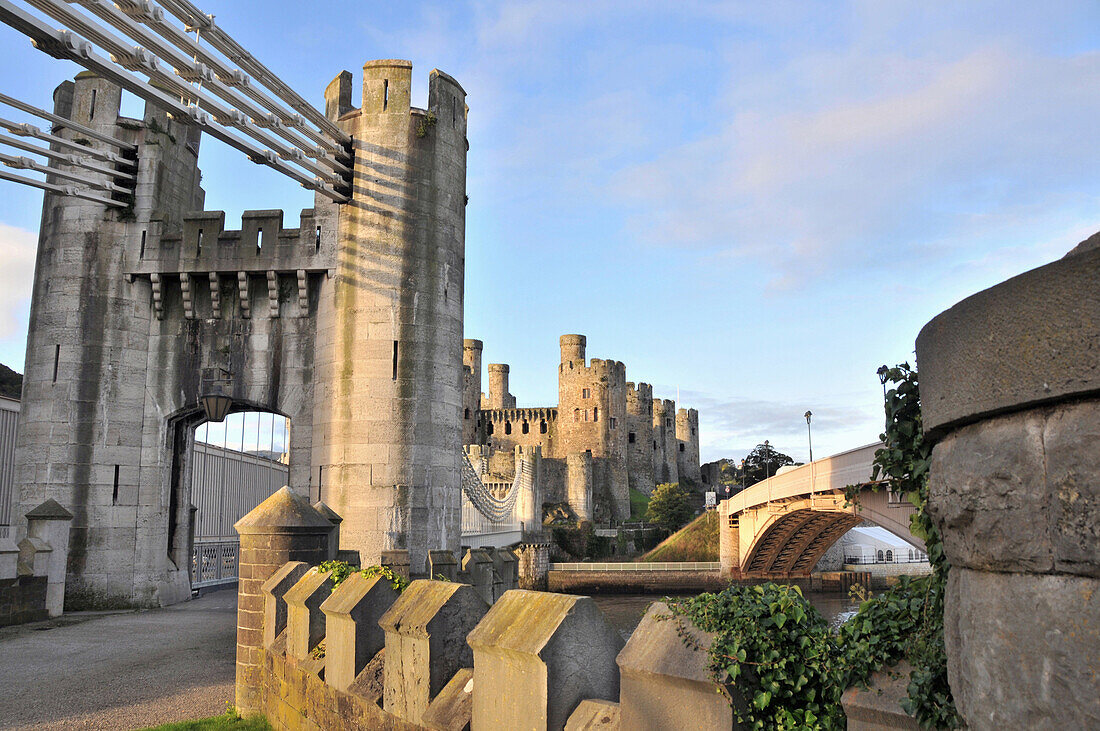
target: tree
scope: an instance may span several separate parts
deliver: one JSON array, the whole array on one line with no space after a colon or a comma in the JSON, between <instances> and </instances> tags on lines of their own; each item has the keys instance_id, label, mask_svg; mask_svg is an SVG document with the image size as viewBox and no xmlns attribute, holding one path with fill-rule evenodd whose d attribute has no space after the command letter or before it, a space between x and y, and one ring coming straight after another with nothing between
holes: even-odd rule
<instances>
[{"instance_id":1,"label":"tree","mask_svg":"<svg viewBox=\"0 0 1100 731\"><path fill-rule=\"evenodd\" d=\"M657 485L651 497L647 511L647 521L672 532L677 530L688 522L694 516L694 510L689 501L689 493L677 483L665 483Z\"/></svg>"},{"instance_id":2,"label":"tree","mask_svg":"<svg viewBox=\"0 0 1100 731\"><path fill-rule=\"evenodd\" d=\"M789 456L779 452L766 443L756 446L745 459L745 486L747 487L762 481L768 477L774 476L779 468L788 465L792 465L796 462Z\"/></svg>"}]
</instances>

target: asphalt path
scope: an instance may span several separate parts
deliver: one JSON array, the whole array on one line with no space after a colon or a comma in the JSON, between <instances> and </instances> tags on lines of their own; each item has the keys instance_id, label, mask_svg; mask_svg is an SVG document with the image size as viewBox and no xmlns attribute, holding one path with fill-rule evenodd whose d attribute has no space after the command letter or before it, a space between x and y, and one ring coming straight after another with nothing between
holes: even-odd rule
<instances>
[{"instance_id":1,"label":"asphalt path","mask_svg":"<svg viewBox=\"0 0 1100 731\"><path fill-rule=\"evenodd\" d=\"M0 629L0 729L54 730L83 729L124 730L222 714L234 696L236 590L215 591L198 599L161 609L133 612L67 615L59 620Z\"/></svg>"}]
</instances>

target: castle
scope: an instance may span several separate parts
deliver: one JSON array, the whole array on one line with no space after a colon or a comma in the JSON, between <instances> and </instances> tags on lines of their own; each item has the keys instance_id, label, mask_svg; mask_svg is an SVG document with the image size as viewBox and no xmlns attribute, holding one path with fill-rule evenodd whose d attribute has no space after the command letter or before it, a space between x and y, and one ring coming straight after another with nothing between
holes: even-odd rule
<instances>
[{"instance_id":1,"label":"castle","mask_svg":"<svg viewBox=\"0 0 1100 731\"><path fill-rule=\"evenodd\" d=\"M516 448L523 452L537 447L541 453L541 490L544 503L567 503L579 519L601 522L626 519L630 516L629 488L651 495L656 484L681 481L699 483L701 479L697 410L678 408L673 400L654 399L651 384L627 382L625 365L617 360L586 359L586 336L569 333L560 337L561 358L558 368L559 397L557 406L517 408L516 397L509 392L509 364L488 364L488 393L482 393L482 341L464 339L463 440L468 456L487 460L486 483L510 482L515 471Z\"/></svg>"}]
</instances>

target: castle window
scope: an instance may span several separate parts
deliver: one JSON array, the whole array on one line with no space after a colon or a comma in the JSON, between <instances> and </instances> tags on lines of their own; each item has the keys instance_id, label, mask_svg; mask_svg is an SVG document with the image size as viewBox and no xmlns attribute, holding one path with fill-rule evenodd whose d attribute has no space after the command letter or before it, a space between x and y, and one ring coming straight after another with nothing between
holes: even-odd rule
<instances>
[{"instance_id":1,"label":"castle window","mask_svg":"<svg viewBox=\"0 0 1100 731\"><path fill-rule=\"evenodd\" d=\"M466 408L464 412L464 419L469 421L470 417L470 409Z\"/></svg>"},{"instance_id":2,"label":"castle window","mask_svg":"<svg viewBox=\"0 0 1100 731\"><path fill-rule=\"evenodd\" d=\"M388 80L384 80L383 85L383 111L387 110L388 104Z\"/></svg>"},{"instance_id":3,"label":"castle window","mask_svg":"<svg viewBox=\"0 0 1100 731\"><path fill-rule=\"evenodd\" d=\"M593 410L593 420L594 422L598 422L598 407L594 407Z\"/></svg>"},{"instance_id":4,"label":"castle window","mask_svg":"<svg viewBox=\"0 0 1100 731\"><path fill-rule=\"evenodd\" d=\"M542 434L546 434L547 432L547 425L545 421L541 421L540 424L540 433Z\"/></svg>"},{"instance_id":5,"label":"castle window","mask_svg":"<svg viewBox=\"0 0 1100 731\"><path fill-rule=\"evenodd\" d=\"M666 418L665 421L665 426L668 427L672 427L672 419L670 418Z\"/></svg>"},{"instance_id":6,"label":"castle window","mask_svg":"<svg viewBox=\"0 0 1100 731\"><path fill-rule=\"evenodd\" d=\"M202 249L203 235L203 229L199 228L197 234L197 254L201 254Z\"/></svg>"},{"instance_id":7,"label":"castle window","mask_svg":"<svg viewBox=\"0 0 1100 731\"><path fill-rule=\"evenodd\" d=\"M95 114L96 99L97 95L97 90L93 89L91 93L91 101L89 111L89 120L94 120Z\"/></svg>"},{"instance_id":8,"label":"castle window","mask_svg":"<svg viewBox=\"0 0 1100 731\"><path fill-rule=\"evenodd\" d=\"M589 412L586 408L583 412L584 421L587 422L589 419Z\"/></svg>"},{"instance_id":9,"label":"castle window","mask_svg":"<svg viewBox=\"0 0 1100 731\"><path fill-rule=\"evenodd\" d=\"M487 426L487 433L488 435L492 435L494 431L493 423L491 421Z\"/></svg>"},{"instance_id":10,"label":"castle window","mask_svg":"<svg viewBox=\"0 0 1100 731\"><path fill-rule=\"evenodd\" d=\"M612 416L609 420L609 428L614 429L616 428L616 419Z\"/></svg>"},{"instance_id":11,"label":"castle window","mask_svg":"<svg viewBox=\"0 0 1100 731\"><path fill-rule=\"evenodd\" d=\"M656 451L658 447L657 442L655 439L653 442L653 447L654 451Z\"/></svg>"},{"instance_id":12,"label":"castle window","mask_svg":"<svg viewBox=\"0 0 1100 731\"><path fill-rule=\"evenodd\" d=\"M574 423L575 422L579 422L580 420L580 410L578 409L574 409L573 416Z\"/></svg>"},{"instance_id":13,"label":"castle window","mask_svg":"<svg viewBox=\"0 0 1100 731\"><path fill-rule=\"evenodd\" d=\"M591 397L591 392L589 388L585 388L583 389L582 390L582 398L587 399Z\"/></svg>"},{"instance_id":14,"label":"castle window","mask_svg":"<svg viewBox=\"0 0 1100 731\"><path fill-rule=\"evenodd\" d=\"M320 247L321 243L321 226L317 226L315 233L315 251L319 252Z\"/></svg>"},{"instance_id":15,"label":"castle window","mask_svg":"<svg viewBox=\"0 0 1100 731\"><path fill-rule=\"evenodd\" d=\"M510 435L512 430L510 421L506 421L505 424L505 433L506 435Z\"/></svg>"},{"instance_id":16,"label":"castle window","mask_svg":"<svg viewBox=\"0 0 1100 731\"><path fill-rule=\"evenodd\" d=\"M681 453L685 451L685 445L682 443L680 443L679 446L679 450Z\"/></svg>"},{"instance_id":17,"label":"castle window","mask_svg":"<svg viewBox=\"0 0 1100 731\"><path fill-rule=\"evenodd\" d=\"M392 380L396 382L398 375L398 340L393 340L392 363Z\"/></svg>"},{"instance_id":18,"label":"castle window","mask_svg":"<svg viewBox=\"0 0 1100 731\"><path fill-rule=\"evenodd\" d=\"M628 432L628 443L632 443L631 444L635 443L636 439L636 435L634 432L630 432L629 434Z\"/></svg>"},{"instance_id":19,"label":"castle window","mask_svg":"<svg viewBox=\"0 0 1100 731\"><path fill-rule=\"evenodd\" d=\"M529 432L529 423L526 421L524 421L521 426L521 430L523 434L528 434Z\"/></svg>"},{"instance_id":20,"label":"castle window","mask_svg":"<svg viewBox=\"0 0 1100 731\"><path fill-rule=\"evenodd\" d=\"M693 437L696 433L696 429L697 428L693 427L691 429L691 434Z\"/></svg>"},{"instance_id":21,"label":"castle window","mask_svg":"<svg viewBox=\"0 0 1100 731\"><path fill-rule=\"evenodd\" d=\"M139 255L139 259L143 259L146 247L147 231L143 229L141 236L141 241Z\"/></svg>"}]
</instances>

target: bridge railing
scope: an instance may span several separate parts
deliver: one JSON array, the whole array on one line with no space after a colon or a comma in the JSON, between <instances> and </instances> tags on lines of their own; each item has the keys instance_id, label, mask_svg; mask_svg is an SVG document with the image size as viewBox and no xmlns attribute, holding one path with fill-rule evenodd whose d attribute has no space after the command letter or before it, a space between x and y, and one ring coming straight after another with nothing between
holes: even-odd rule
<instances>
[{"instance_id":1,"label":"bridge railing","mask_svg":"<svg viewBox=\"0 0 1100 731\"><path fill-rule=\"evenodd\" d=\"M591 571L614 572L643 571L661 572L674 571L719 571L721 567L720 562L638 562L616 563L576 562L578 563L549 563L549 571L556 571L587 572Z\"/></svg>"}]
</instances>

